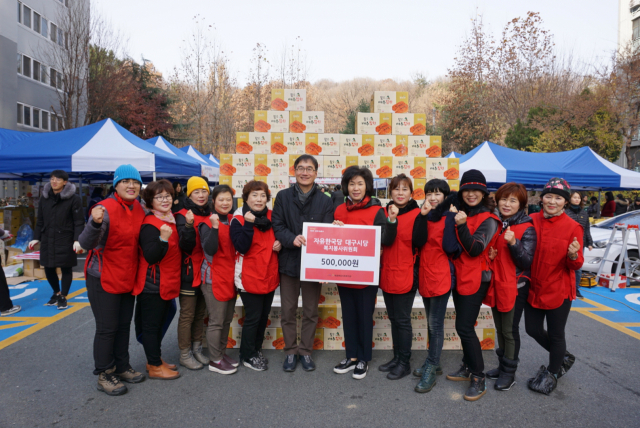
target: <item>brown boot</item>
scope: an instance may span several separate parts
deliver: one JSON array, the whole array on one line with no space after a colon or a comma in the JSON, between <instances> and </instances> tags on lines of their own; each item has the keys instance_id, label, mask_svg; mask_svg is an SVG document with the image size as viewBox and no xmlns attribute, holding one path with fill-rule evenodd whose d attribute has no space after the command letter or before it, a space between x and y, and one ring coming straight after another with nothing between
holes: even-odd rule
<instances>
[{"instance_id":1,"label":"brown boot","mask_svg":"<svg viewBox=\"0 0 640 428\"><path fill-rule=\"evenodd\" d=\"M180 374L177 372L169 369L162 365L158 366L154 366L147 364L147 370L149 374L149 378L159 379L166 380L171 380L180 377Z\"/></svg>"},{"instance_id":2,"label":"brown boot","mask_svg":"<svg viewBox=\"0 0 640 428\"><path fill-rule=\"evenodd\" d=\"M129 369L122 373L114 373L122 381L130 383L138 383L142 382L146 379L145 375L141 373L136 371L130 367Z\"/></svg>"},{"instance_id":3,"label":"brown boot","mask_svg":"<svg viewBox=\"0 0 640 428\"><path fill-rule=\"evenodd\" d=\"M102 372L99 376L97 387L98 390L104 392L108 395L113 396L117 396L125 394L128 390L126 386L120 382L118 378L111 373Z\"/></svg>"},{"instance_id":4,"label":"brown boot","mask_svg":"<svg viewBox=\"0 0 640 428\"><path fill-rule=\"evenodd\" d=\"M166 362L162 359L162 365L170 370L177 371L179 370L175 364L171 364Z\"/></svg>"}]
</instances>

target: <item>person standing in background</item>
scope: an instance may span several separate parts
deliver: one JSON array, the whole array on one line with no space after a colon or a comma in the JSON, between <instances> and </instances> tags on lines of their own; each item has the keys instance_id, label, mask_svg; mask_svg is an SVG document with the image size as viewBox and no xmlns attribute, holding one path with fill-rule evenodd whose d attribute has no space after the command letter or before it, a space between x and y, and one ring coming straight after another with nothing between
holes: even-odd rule
<instances>
[{"instance_id":1,"label":"person standing in background","mask_svg":"<svg viewBox=\"0 0 640 428\"><path fill-rule=\"evenodd\" d=\"M597 198L594 196L590 198L590 204L587 210L588 216L591 217L595 219L600 218L601 212L601 208Z\"/></svg>"},{"instance_id":2,"label":"person standing in background","mask_svg":"<svg viewBox=\"0 0 640 428\"><path fill-rule=\"evenodd\" d=\"M91 196L91 198L87 206L85 218L87 221L89 217L91 212L91 209L101 201L104 199L103 194L104 193L104 189L100 186L93 188L93 190Z\"/></svg>"},{"instance_id":3,"label":"person standing in background","mask_svg":"<svg viewBox=\"0 0 640 428\"><path fill-rule=\"evenodd\" d=\"M624 213L628 210L629 206L629 202L622 194L618 194L616 195L615 204L615 210L614 215L617 216Z\"/></svg>"},{"instance_id":4,"label":"person standing in background","mask_svg":"<svg viewBox=\"0 0 640 428\"><path fill-rule=\"evenodd\" d=\"M344 203L345 197L340 184L336 184L334 192L333 191L331 195L332 203L333 201L334 211L340 204Z\"/></svg>"},{"instance_id":5,"label":"person standing in background","mask_svg":"<svg viewBox=\"0 0 640 428\"><path fill-rule=\"evenodd\" d=\"M176 182L173 183L174 194L175 196L173 202L172 209L171 209L174 214L182 210L184 206L186 196L181 184L182 183Z\"/></svg>"},{"instance_id":6,"label":"person standing in background","mask_svg":"<svg viewBox=\"0 0 640 428\"><path fill-rule=\"evenodd\" d=\"M577 191L573 191L571 194L570 201L565 209L565 213L576 222L582 226L584 234L583 235L583 242L584 248L588 249L588 251L592 251L593 247L593 241L591 235L589 218L587 213L583 210L581 194ZM580 291L580 282L582 275L582 270L581 268L575 271L576 286L576 297L582 299L583 297Z\"/></svg>"},{"instance_id":7,"label":"person standing in background","mask_svg":"<svg viewBox=\"0 0 640 428\"><path fill-rule=\"evenodd\" d=\"M616 203L614 199L613 192L609 191L605 193L605 197L606 201L603 207L601 212L601 216L609 218L614 216L615 215L616 207Z\"/></svg>"},{"instance_id":8,"label":"person standing in background","mask_svg":"<svg viewBox=\"0 0 640 428\"><path fill-rule=\"evenodd\" d=\"M8 316L16 313L21 310L21 306L14 305L10 297L8 285L6 279L3 268L0 263L0 316ZM6 241L11 239L14 237L9 233L0 228L0 240Z\"/></svg>"},{"instance_id":9,"label":"person standing in background","mask_svg":"<svg viewBox=\"0 0 640 428\"><path fill-rule=\"evenodd\" d=\"M28 244L31 250L40 242L40 264L44 267L45 275L54 293L46 305L51 306L57 305L59 310L68 308L66 297L69 292L72 282L72 268L77 266L77 254L83 251L79 243L78 239L84 228L85 222L81 199L76 193L76 186L68 181L69 176L65 171L56 170L51 173L50 182L45 185L39 202L37 220L34 229L33 240ZM56 268L61 268L62 280L61 285L58 276Z\"/></svg>"}]
</instances>

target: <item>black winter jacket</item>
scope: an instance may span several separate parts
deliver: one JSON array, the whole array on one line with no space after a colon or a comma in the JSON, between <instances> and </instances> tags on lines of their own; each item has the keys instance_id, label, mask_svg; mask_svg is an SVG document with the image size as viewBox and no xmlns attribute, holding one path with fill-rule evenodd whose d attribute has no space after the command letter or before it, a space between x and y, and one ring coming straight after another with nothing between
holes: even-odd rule
<instances>
[{"instance_id":1,"label":"black winter jacket","mask_svg":"<svg viewBox=\"0 0 640 428\"><path fill-rule=\"evenodd\" d=\"M196 288L193 287L194 269L193 262L190 257L196 246L197 242L196 231L194 227L186 225L186 218L181 214L175 213L176 226L179 236L179 246L182 252L181 259L181 294L201 294L200 284L196 284ZM184 200L185 209L190 210L196 215L200 215L208 217L211 215L210 205L206 204L202 207L197 206L191 199L187 198ZM196 266L195 268L202 268Z\"/></svg>"},{"instance_id":2,"label":"black winter jacket","mask_svg":"<svg viewBox=\"0 0 640 428\"><path fill-rule=\"evenodd\" d=\"M334 210L341 204L345 202L345 198L344 193L340 190L335 190L331 195L331 199L333 203Z\"/></svg>"},{"instance_id":3,"label":"black winter jacket","mask_svg":"<svg viewBox=\"0 0 640 428\"><path fill-rule=\"evenodd\" d=\"M277 240L283 245L279 255L279 272L292 277L300 277L301 249L293 245L296 236L301 235L303 222L324 223L333 223L334 207L331 198L327 197L314 186L303 205L299 200L295 186L279 192L275 200L272 212L272 226Z\"/></svg>"},{"instance_id":4,"label":"black winter jacket","mask_svg":"<svg viewBox=\"0 0 640 428\"><path fill-rule=\"evenodd\" d=\"M44 187L42 196L39 202L37 219L33 239L40 241L40 265L51 268L58 267L75 267L77 263L77 255L73 249L73 245L78 239L84 228L84 215L80 197L75 194L76 186L71 183L67 183L60 193L56 195L48 182Z\"/></svg>"},{"instance_id":5,"label":"black winter jacket","mask_svg":"<svg viewBox=\"0 0 640 428\"><path fill-rule=\"evenodd\" d=\"M582 226L584 232L583 239L583 246L586 247L593 246L593 241L590 230L589 214L579 207L577 211L569 205L565 210L565 213L571 218Z\"/></svg>"},{"instance_id":6,"label":"black winter jacket","mask_svg":"<svg viewBox=\"0 0 640 428\"><path fill-rule=\"evenodd\" d=\"M498 239L504 239L503 235L507 227L529 222L532 225L526 229L520 240L516 238L516 242L513 246L508 245L513 262L516 266L516 276L524 275L525 277L530 278L530 269L534 256L537 243L537 235L531 218L522 210L503 222L503 226Z\"/></svg>"}]
</instances>

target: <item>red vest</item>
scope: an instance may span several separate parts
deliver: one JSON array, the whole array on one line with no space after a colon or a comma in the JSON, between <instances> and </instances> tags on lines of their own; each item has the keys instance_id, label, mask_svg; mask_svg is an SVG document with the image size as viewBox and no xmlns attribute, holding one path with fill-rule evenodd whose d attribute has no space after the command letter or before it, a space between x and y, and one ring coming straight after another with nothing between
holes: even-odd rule
<instances>
[{"instance_id":1,"label":"red vest","mask_svg":"<svg viewBox=\"0 0 640 428\"><path fill-rule=\"evenodd\" d=\"M192 287L199 287L202 282L202 272L201 274L202 265L205 260L200 238L198 226L205 221L211 228L209 217L196 215L194 213L194 222L193 226L196 234L196 244L190 255L185 253L183 255L184 262L183 263L187 265L187 269L193 269L193 278ZM188 210L183 209L176 213L186 217Z\"/></svg>"},{"instance_id":2,"label":"red vest","mask_svg":"<svg viewBox=\"0 0 640 428\"><path fill-rule=\"evenodd\" d=\"M509 246L503 235L499 235L496 239L494 247L497 251L497 257L491 262L492 274L492 280L483 303L491 307L497 307L499 312L509 312L514 306L518 292L517 288L517 284L522 275L516 277L516 266L511 256ZM509 227L514 234L516 239L521 240L524 233L529 227L533 227L532 222L527 222Z\"/></svg>"},{"instance_id":3,"label":"red vest","mask_svg":"<svg viewBox=\"0 0 640 428\"><path fill-rule=\"evenodd\" d=\"M575 270L580 269L584 261L583 251L578 251L576 261L571 261L567 255L568 248L574 237L578 240L581 250L583 246L583 230L581 226L565 214L545 220L542 213L531 214L536 232L537 238L536 250L531 268L531 283L528 298L528 302L534 307L540 309L554 309L560 307L566 299L575 300L576 293L575 286Z\"/></svg>"},{"instance_id":4,"label":"red vest","mask_svg":"<svg viewBox=\"0 0 640 428\"><path fill-rule=\"evenodd\" d=\"M390 246L383 246L381 261L380 288L387 293L396 294L403 294L409 292L413 286L413 272L415 257L413 253L412 240L412 234L415 220L420 211L419 207L407 212L402 215L397 216L397 234L393 244ZM387 215L387 211L385 207L385 215Z\"/></svg>"},{"instance_id":5,"label":"red vest","mask_svg":"<svg viewBox=\"0 0 640 428\"><path fill-rule=\"evenodd\" d=\"M109 227L107 240L103 249L90 250L87 256L85 264L85 278L87 268L96 253L99 261L102 254L101 264L99 268L102 288L109 293L116 294L131 293L134 289L138 265L138 243L140 228L145 217L145 213L138 201L134 201L132 210L127 206L122 205L113 198L107 198L98 204L105 208L109 217Z\"/></svg>"},{"instance_id":6,"label":"red vest","mask_svg":"<svg viewBox=\"0 0 640 428\"><path fill-rule=\"evenodd\" d=\"M488 252L489 249L498 235L500 228L498 229L482 253L478 256L472 257L464 250L458 258L453 261L456 271L456 290L461 295L471 295L477 292L480 286L482 278L482 272L487 270L489 265ZM489 218L493 218L500 222L497 216L489 212L484 212L467 218L467 225L470 232L473 235L482 222Z\"/></svg>"},{"instance_id":7,"label":"red vest","mask_svg":"<svg viewBox=\"0 0 640 428\"><path fill-rule=\"evenodd\" d=\"M427 242L420 252L419 275L419 291L422 296L427 298L441 296L450 291L452 280L449 259L442 246L445 224L445 215L437 222L427 221L427 227L428 237Z\"/></svg>"},{"instance_id":8,"label":"red vest","mask_svg":"<svg viewBox=\"0 0 640 428\"><path fill-rule=\"evenodd\" d=\"M237 293L234 283L234 275L236 252L230 237L230 225L220 222L218 228L218 247L217 251L213 257L212 262L209 266L213 294L218 301L228 301L235 298ZM234 217L228 214L228 223Z\"/></svg>"},{"instance_id":9,"label":"red vest","mask_svg":"<svg viewBox=\"0 0 640 428\"><path fill-rule=\"evenodd\" d=\"M337 207L334 213L334 220L342 221L345 224L362 225L366 225L370 226L374 225L374 220L379 211L383 209L380 205L376 205L365 208L349 211L346 208L346 202ZM368 287L367 285L347 284L338 283L337 285L348 288L362 289Z\"/></svg>"},{"instance_id":10,"label":"red vest","mask_svg":"<svg viewBox=\"0 0 640 428\"><path fill-rule=\"evenodd\" d=\"M139 257L136 284L132 294L137 296L143 291L149 267L152 271L151 276L155 284L155 274L158 269L160 272L160 284L159 288L161 298L165 300L170 300L178 297L180 289L181 275L181 251L179 247L179 239L177 230L175 224L162 221L154 215L147 215L142 223L151 225L160 231L160 228L164 225L168 225L172 230L172 234L169 239L167 252L161 261L153 265L149 265L143 255L141 247L139 250Z\"/></svg>"},{"instance_id":11,"label":"red vest","mask_svg":"<svg viewBox=\"0 0 640 428\"><path fill-rule=\"evenodd\" d=\"M279 284L278 259L278 253L273 250L273 245L276 239L272 228L265 232L260 232L254 225L254 232L251 246L248 252L243 255L241 277L242 285L247 292L254 294L266 294L275 290ZM244 218L241 214L233 217L244 226ZM272 211L268 209L267 216L270 221Z\"/></svg>"}]
</instances>

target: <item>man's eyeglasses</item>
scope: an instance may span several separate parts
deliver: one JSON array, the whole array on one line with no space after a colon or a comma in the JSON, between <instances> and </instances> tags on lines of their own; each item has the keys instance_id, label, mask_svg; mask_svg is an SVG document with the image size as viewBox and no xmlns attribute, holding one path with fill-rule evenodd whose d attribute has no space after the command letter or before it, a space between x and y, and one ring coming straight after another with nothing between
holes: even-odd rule
<instances>
[{"instance_id":1,"label":"man's eyeglasses","mask_svg":"<svg viewBox=\"0 0 640 428\"><path fill-rule=\"evenodd\" d=\"M304 167L300 166L296 168L296 172L301 173L307 172L308 173L312 173L316 170L315 169L314 167Z\"/></svg>"},{"instance_id":2,"label":"man's eyeglasses","mask_svg":"<svg viewBox=\"0 0 640 428\"><path fill-rule=\"evenodd\" d=\"M172 200L172 196L170 195L157 195L159 196L155 196L154 199L155 200L159 202L165 201L169 201Z\"/></svg>"}]
</instances>

